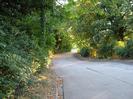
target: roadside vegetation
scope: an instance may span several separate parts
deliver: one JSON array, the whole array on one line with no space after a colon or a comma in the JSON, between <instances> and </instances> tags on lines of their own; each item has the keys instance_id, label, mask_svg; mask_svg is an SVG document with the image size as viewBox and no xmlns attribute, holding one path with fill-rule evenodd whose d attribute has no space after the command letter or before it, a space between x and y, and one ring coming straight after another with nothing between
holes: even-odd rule
<instances>
[{"instance_id":1,"label":"roadside vegetation","mask_svg":"<svg viewBox=\"0 0 133 99\"><path fill-rule=\"evenodd\" d=\"M23 95L23 93L28 91L29 89L29 85L35 84L37 80L38 82L40 72L44 72L45 76L49 76L49 70L50 58L54 52L58 52L69 51L71 48L69 41L69 37L67 33L59 28L63 27L62 21L63 23L63 17L61 13L59 12L63 9L62 8L61 6L56 6L56 4L55 0L19 0L21 1L15 0L0 0L0 99L11 99L15 94L17 98L18 95ZM44 87L46 85L48 84L44 83ZM45 82L48 82L47 79ZM33 98L36 99L38 98Z\"/></svg>"},{"instance_id":2,"label":"roadside vegetation","mask_svg":"<svg viewBox=\"0 0 133 99\"><path fill-rule=\"evenodd\" d=\"M81 56L89 56L95 58L121 58L128 59L133 58L133 1L131 0L83 0L77 0L76 2L72 1L67 5L66 4L66 8L71 16L72 17L68 17L71 19L70 24L71 22L71 26L70 28L75 38L75 43L80 51Z\"/></svg>"},{"instance_id":3,"label":"roadside vegetation","mask_svg":"<svg viewBox=\"0 0 133 99\"><path fill-rule=\"evenodd\" d=\"M21 93L25 92L29 87L35 80L34 78L39 76L41 70L46 73L49 71L49 65L51 60L51 56L56 53L69 52L73 48L77 48L82 56L86 57L99 58L120 58L133 59L133 0L68 0L68 3L62 4L57 0L0 0L0 99L9 99L18 95L17 91L21 89Z\"/></svg>"}]
</instances>

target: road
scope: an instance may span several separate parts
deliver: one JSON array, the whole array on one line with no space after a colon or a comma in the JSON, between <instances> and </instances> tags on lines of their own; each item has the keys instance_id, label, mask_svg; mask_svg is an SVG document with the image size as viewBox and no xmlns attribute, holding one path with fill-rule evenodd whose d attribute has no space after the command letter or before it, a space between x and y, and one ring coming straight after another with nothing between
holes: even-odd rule
<instances>
[{"instance_id":1,"label":"road","mask_svg":"<svg viewBox=\"0 0 133 99\"><path fill-rule=\"evenodd\" d=\"M53 60L53 68L59 76L63 77L64 81L64 93L65 99L133 99L133 64L125 64L123 63L110 61L106 62L102 62L94 61L96 62L90 61L86 61L80 60L76 58L71 54L60 54L62 55L57 55Z\"/></svg>"}]
</instances>

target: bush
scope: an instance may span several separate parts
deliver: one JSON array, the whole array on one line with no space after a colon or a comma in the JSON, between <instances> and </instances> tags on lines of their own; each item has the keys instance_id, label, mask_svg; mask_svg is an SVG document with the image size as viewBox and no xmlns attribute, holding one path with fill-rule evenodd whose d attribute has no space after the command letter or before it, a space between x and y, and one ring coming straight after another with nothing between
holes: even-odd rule
<instances>
[{"instance_id":1,"label":"bush","mask_svg":"<svg viewBox=\"0 0 133 99\"><path fill-rule=\"evenodd\" d=\"M88 57L90 54L90 49L86 47L82 48L80 51L80 55L84 57Z\"/></svg>"},{"instance_id":2,"label":"bush","mask_svg":"<svg viewBox=\"0 0 133 99\"><path fill-rule=\"evenodd\" d=\"M108 58L112 57L113 51L113 44L104 44L104 43L100 45L99 48L97 52L98 52L98 58Z\"/></svg>"},{"instance_id":3,"label":"bush","mask_svg":"<svg viewBox=\"0 0 133 99\"><path fill-rule=\"evenodd\" d=\"M0 80L0 98L2 98L3 99L4 97L7 98L11 95L15 93L15 90L17 86L22 85L22 82L24 82L26 83L32 72L31 70L32 56L30 50L33 49L33 43L29 36L24 32L20 32L17 28L13 26L9 23L5 21L1 21L0 26L1 24L0 29L1 33L0 40L0 75L1 75Z\"/></svg>"},{"instance_id":4,"label":"bush","mask_svg":"<svg viewBox=\"0 0 133 99\"><path fill-rule=\"evenodd\" d=\"M129 42L128 40L125 46L126 47L116 47L115 50L116 55L117 55L122 58L133 58L133 40L129 40Z\"/></svg>"},{"instance_id":5,"label":"bush","mask_svg":"<svg viewBox=\"0 0 133 99\"><path fill-rule=\"evenodd\" d=\"M49 57L49 51L51 51L55 46L55 37L53 33L42 35L44 34L39 34L39 30L38 33L36 29L37 34L33 33L33 31L35 31L32 27L32 26L25 24L22 22L17 23L18 20L16 19L14 24L12 25L9 20L8 20L5 18L0 16L0 99L7 99L11 96L15 94L18 90L25 89L31 76L35 74L35 72L36 72L47 65ZM23 31L22 27L28 28L28 30L24 29ZM45 40L44 42L43 36L45 36Z\"/></svg>"},{"instance_id":6,"label":"bush","mask_svg":"<svg viewBox=\"0 0 133 99\"><path fill-rule=\"evenodd\" d=\"M129 58L133 58L133 40L130 40L128 41L127 42L126 48L128 55Z\"/></svg>"},{"instance_id":7,"label":"bush","mask_svg":"<svg viewBox=\"0 0 133 99\"><path fill-rule=\"evenodd\" d=\"M124 48L119 47L115 48L115 51L116 55L117 55L122 58L126 58L127 56L127 50Z\"/></svg>"}]
</instances>

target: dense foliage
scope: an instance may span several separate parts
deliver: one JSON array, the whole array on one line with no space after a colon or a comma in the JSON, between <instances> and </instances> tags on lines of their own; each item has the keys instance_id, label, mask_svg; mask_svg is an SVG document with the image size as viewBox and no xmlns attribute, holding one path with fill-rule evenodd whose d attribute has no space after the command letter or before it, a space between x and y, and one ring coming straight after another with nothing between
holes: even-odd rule
<instances>
[{"instance_id":1,"label":"dense foliage","mask_svg":"<svg viewBox=\"0 0 133 99\"><path fill-rule=\"evenodd\" d=\"M105 58L112 57L112 56L117 53L115 52L116 46L121 46L121 44L118 45L119 40L120 41L125 44L123 50L126 50L125 52L127 52L126 47L127 47L129 41L132 40L133 40L133 1L131 0L76 0L78 1L70 0L72 1L68 4L68 8L72 19L74 24L71 25L73 28L72 32L77 36L76 38L77 40L76 41L79 48L85 47L87 46L92 49L92 53L91 55L95 53L95 55L94 56L98 58ZM72 12L75 14L74 15L70 13ZM131 52L129 52L131 55L132 56ZM70 9L70 5L72 9Z\"/></svg>"},{"instance_id":2,"label":"dense foliage","mask_svg":"<svg viewBox=\"0 0 133 99\"><path fill-rule=\"evenodd\" d=\"M63 51L67 51L71 49L71 46L69 42L69 37L67 33L66 34L61 32L59 24L62 25L58 21L62 18L57 16L63 14L58 14L57 10L58 11L60 11L63 9L62 6L56 6L54 0L19 0L0 0L0 99L6 99L10 97L12 95L17 94L18 88L19 90L26 87L30 82L30 77L43 67L47 67L48 62L49 58L49 53L53 51L54 52L56 48L60 45L59 50ZM56 34L60 34L58 35L62 40L60 44L58 44L58 40L56 36ZM58 28L56 27L59 26ZM58 30L57 32L55 31Z\"/></svg>"}]
</instances>

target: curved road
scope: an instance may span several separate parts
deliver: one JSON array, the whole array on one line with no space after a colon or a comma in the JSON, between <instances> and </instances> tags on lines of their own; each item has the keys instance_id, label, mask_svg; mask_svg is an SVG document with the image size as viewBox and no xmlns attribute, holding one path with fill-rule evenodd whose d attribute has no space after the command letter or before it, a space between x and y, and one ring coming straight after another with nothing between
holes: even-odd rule
<instances>
[{"instance_id":1,"label":"curved road","mask_svg":"<svg viewBox=\"0 0 133 99\"><path fill-rule=\"evenodd\" d=\"M86 61L82 61L77 59L71 54L60 54L62 55L57 55L53 60L53 64L54 64L53 68L59 76L63 77L64 81L64 93L65 99L133 99L133 64L126 64L118 62L114 62L110 61L106 62L98 62Z\"/></svg>"}]
</instances>

